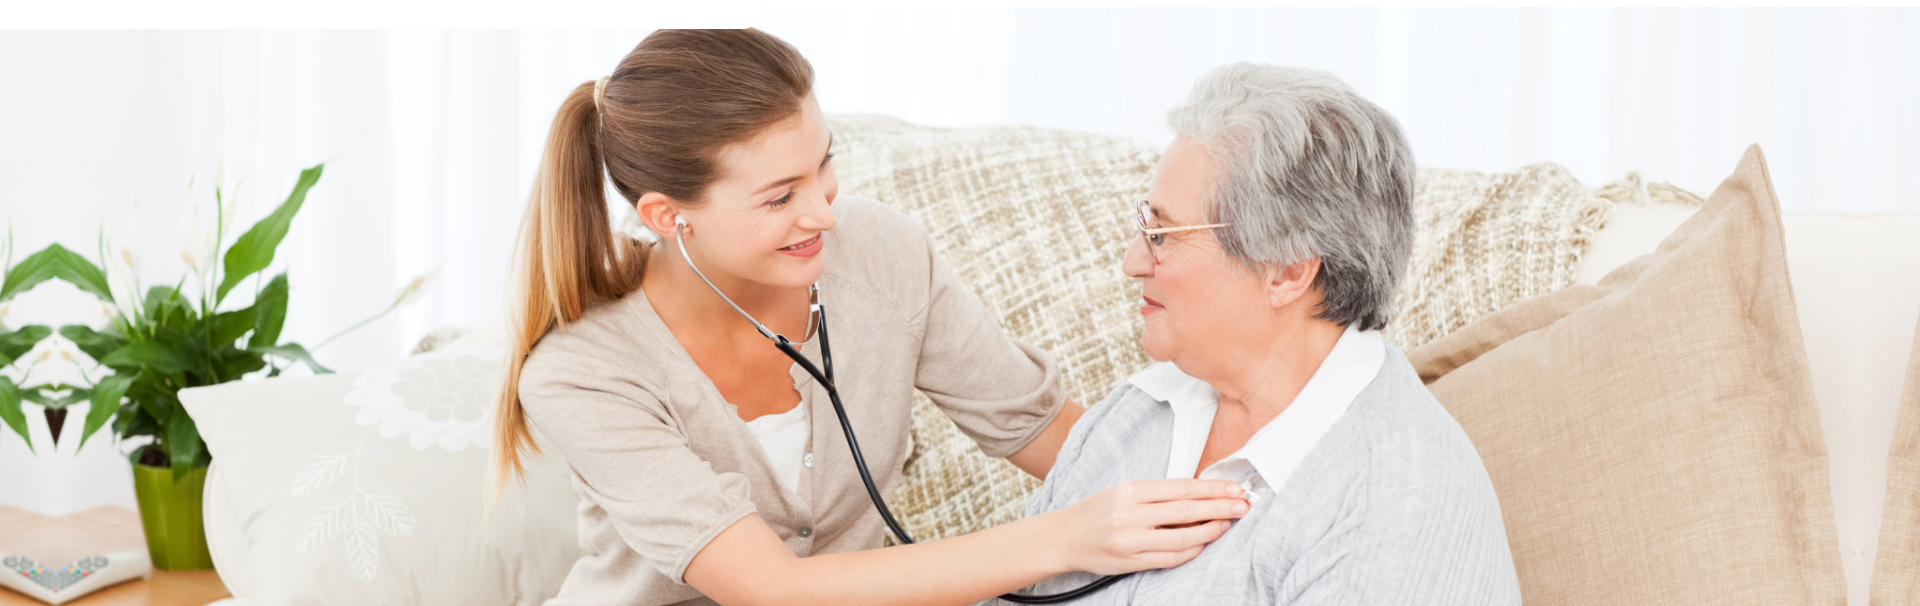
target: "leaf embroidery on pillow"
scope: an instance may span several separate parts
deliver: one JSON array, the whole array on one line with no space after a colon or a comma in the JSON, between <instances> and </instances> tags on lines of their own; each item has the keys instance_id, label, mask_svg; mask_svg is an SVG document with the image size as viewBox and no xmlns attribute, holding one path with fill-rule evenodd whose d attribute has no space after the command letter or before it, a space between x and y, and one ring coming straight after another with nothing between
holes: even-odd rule
<instances>
[{"instance_id":1,"label":"leaf embroidery on pillow","mask_svg":"<svg viewBox=\"0 0 1920 606\"><path fill-rule=\"evenodd\" d=\"M306 463L296 475L293 484L292 496L299 496L312 492L338 478L343 470L356 464L360 449L358 444L344 444L331 447L317 454Z\"/></svg>"},{"instance_id":2,"label":"leaf embroidery on pillow","mask_svg":"<svg viewBox=\"0 0 1920 606\"><path fill-rule=\"evenodd\" d=\"M346 495L318 508L303 524L293 546L297 552L310 553L326 547L336 537L344 535L344 546L349 565L356 578L371 584L375 576L379 552L379 534L383 533L397 537L406 537L414 531L416 520L410 509L400 497L385 487L361 483L357 473L363 442L331 446L315 454L294 477L292 495L299 496L315 492L343 476L351 475L350 487Z\"/></svg>"},{"instance_id":3,"label":"leaf embroidery on pillow","mask_svg":"<svg viewBox=\"0 0 1920 606\"><path fill-rule=\"evenodd\" d=\"M321 508L304 523L296 542L296 551L304 553L315 551L338 535L347 522L346 502L343 500Z\"/></svg>"}]
</instances>

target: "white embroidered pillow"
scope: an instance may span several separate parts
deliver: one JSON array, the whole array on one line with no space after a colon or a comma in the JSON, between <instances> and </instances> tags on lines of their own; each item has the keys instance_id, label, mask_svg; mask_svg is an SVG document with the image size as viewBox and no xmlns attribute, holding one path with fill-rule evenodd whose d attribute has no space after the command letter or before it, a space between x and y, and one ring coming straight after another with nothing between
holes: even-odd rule
<instances>
[{"instance_id":1,"label":"white embroidered pillow","mask_svg":"<svg viewBox=\"0 0 1920 606\"><path fill-rule=\"evenodd\" d=\"M492 386L503 346L497 335L476 335L403 361L350 374L248 381L182 391L180 395L214 454L244 536L252 571L250 602L266 604L536 605L555 593L580 552L576 541L576 501L567 466L556 454L530 460L527 492L509 489L490 520L484 519Z\"/></svg>"}]
</instances>

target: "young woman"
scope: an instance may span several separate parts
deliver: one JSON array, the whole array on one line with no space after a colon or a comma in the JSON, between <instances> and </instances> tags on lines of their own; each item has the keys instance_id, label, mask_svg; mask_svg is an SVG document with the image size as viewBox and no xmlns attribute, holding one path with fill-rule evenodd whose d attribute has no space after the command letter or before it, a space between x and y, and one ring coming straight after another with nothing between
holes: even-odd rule
<instances>
[{"instance_id":1,"label":"young woman","mask_svg":"<svg viewBox=\"0 0 1920 606\"><path fill-rule=\"evenodd\" d=\"M830 317L838 387L876 484L887 493L897 481L908 447L912 391L921 389L989 453L1044 478L1081 408L1064 400L1052 356L1006 337L994 317L936 254L924 230L905 216L871 200L837 197L828 130L811 91L812 67L789 45L757 30L667 30L649 35L606 79L577 86L558 111L523 224L517 337L496 416L494 490L521 472L520 455L538 452L529 424L570 463L581 501L579 538L585 551L551 605L762 604L962 604L983 600L1068 570L1110 574L1172 566L1193 558L1246 508L1235 485L1224 481L1170 480L1117 485L1066 509L970 535L880 551L883 523L870 501L822 385L776 348L745 315L794 340L808 360L820 361L813 296ZM608 178L661 243L646 244L612 233L603 183Z\"/></svg>"}]
</instances>

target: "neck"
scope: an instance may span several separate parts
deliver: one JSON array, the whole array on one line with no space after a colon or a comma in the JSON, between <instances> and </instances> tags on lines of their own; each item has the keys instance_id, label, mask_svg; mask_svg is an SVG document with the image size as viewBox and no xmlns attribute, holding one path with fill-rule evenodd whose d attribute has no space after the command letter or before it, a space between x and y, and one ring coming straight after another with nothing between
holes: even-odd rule
<instances>
[{"instance_id":1,"label":"neck","mask_svg":"<svg viewBox=\"0 0 1920 606\"><path fill-rule=\"evenodd\" d=\"M704 263L700 253L690 246L688 252L714 287L709 287L680 254L676 243L669 239L660 242L648 259L641 285L657 313L670 325L686 326L703 332L734 333L743 331L758 336L751 323L740 317L713 288L717 288L736 305L771 330L797 340L805 336L807 289L779 288L748 280L718 270L709 262Z\"/></svg>"},{"instance_id":2,"label":"neck","mask_svg":"<svg viewBox=\"0 0 1920 606\"><path fill-rule=\"evenodd\" d=\"M1243 406L1249 418L1259 420L1261 424L1276 417L1290 405L1328 356L1346 328L1332 323L1312 318L1298 318L1266 331L1249 331L1261 338L1242 339L1234 346L1220 348L1219 352L1227 355L1217 356L1204 372L1207 376L1193 375L1211 384L1220 394L1220 406Z\"/></svg>"}]
</instances>

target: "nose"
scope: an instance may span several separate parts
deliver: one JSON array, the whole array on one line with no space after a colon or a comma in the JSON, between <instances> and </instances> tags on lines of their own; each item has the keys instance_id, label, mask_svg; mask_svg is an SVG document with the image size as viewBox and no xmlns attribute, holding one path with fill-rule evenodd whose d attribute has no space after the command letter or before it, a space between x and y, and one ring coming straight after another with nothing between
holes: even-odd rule
<instances>
[{"instance_id":1,"label":"nose","mask_svg":"<svg viewBox=\"0 0 1920 606\"><path fill-rule=\"evenodd\" d=\"M1150 252L1146 251L1146 245L1142 237L1134 237L1131 242L1123 258L1122 268L1125 274L1132 278L1146 278L1152 276L1155 262Z\"/></svg>"},{"instance_id":2,"label":"nose","mask_svg":"<svg viewBox=\"0 0 1920 606\"><path fill-rule=\"evenodd\" d=\"M829 196L822 195L811 198L805 213L798 219L797 226L803 229L811 231L826 231L832 229L836 224L836 220L831 210L831 200Z\"/></svg>"}]
</instances>

